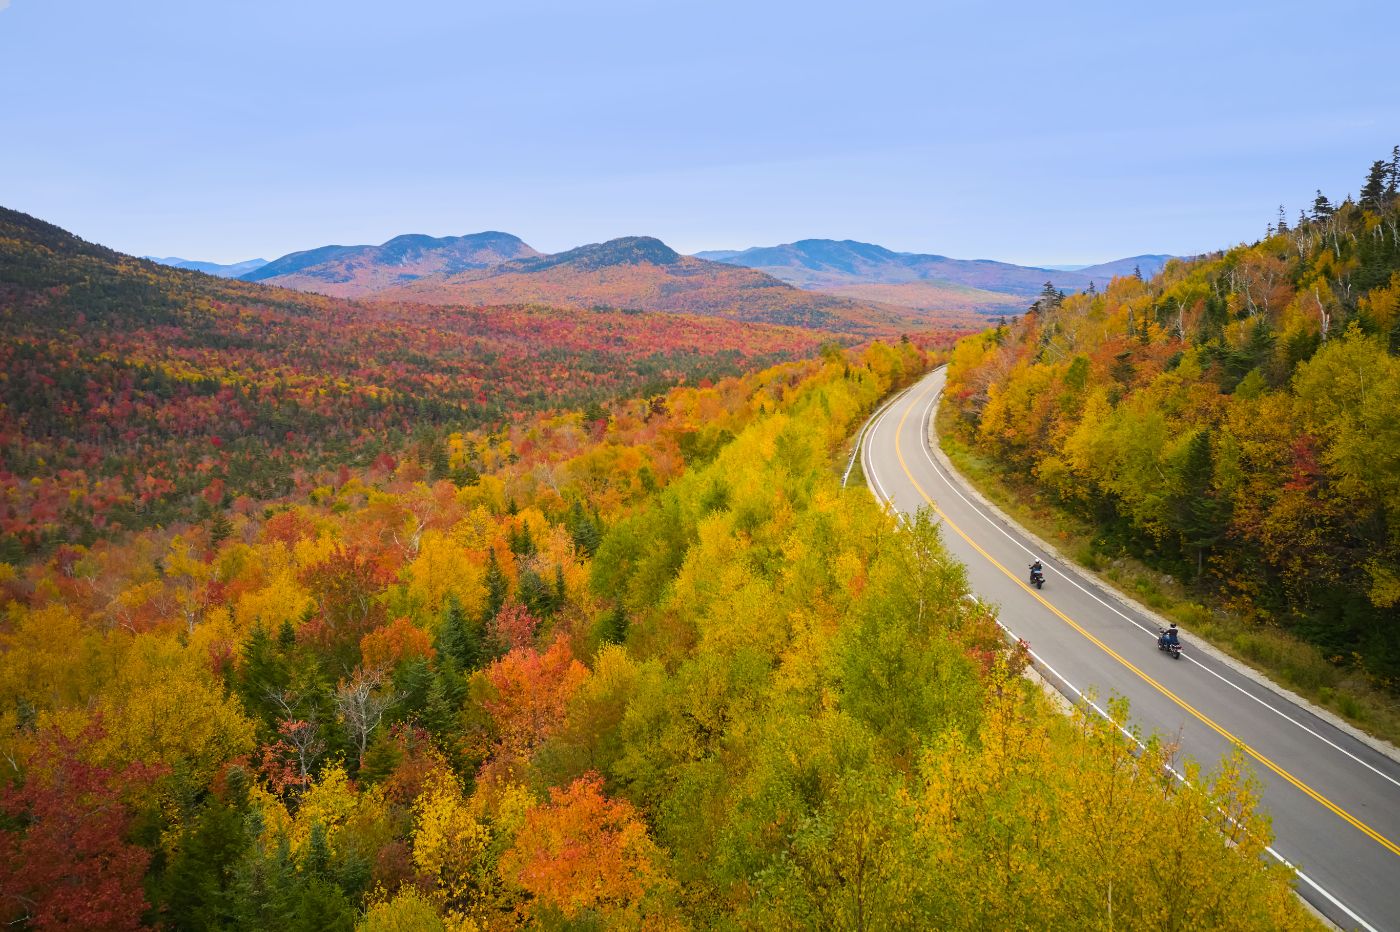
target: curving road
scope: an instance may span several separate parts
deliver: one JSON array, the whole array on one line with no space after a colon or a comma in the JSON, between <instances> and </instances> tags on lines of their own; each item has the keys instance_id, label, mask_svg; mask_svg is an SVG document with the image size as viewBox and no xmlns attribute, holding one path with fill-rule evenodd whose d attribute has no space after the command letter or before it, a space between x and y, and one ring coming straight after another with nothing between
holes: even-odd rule
<instances>
[{"instance_id":1,"label":"curving road","mask_svg":"<svg viewBox=\"0 0 1400 932\"><path fill-rule=\"evenodd\" d=\"M1400 930L1400 764L1212 653L1194 649L1188 633L1180 662L1156 650L1156 620L1104 593L1072 568L1037 551L1031 538L995 515L929 451L931 420L945 380L940 368L898 397L868 424L859 453L868 483L877 496L905 515L931 505L943 525L944 544L966 566L973 591L1001 607L1001 620L1009 632L1028 641L1041 673L1072 700L1090 687L1100 696L1123 695L1131 701L1133 719L1145 730L1180 735L1184 753L1210 766L1240 742L1264 785L1264 802L1273 819L1275 856L1299 868L1298 891L1309 903L1344 929ZM1038 555L1045 562L1046 584L1038 592L1025 583L1027 565Z\"/></svg>"}]
</instances>

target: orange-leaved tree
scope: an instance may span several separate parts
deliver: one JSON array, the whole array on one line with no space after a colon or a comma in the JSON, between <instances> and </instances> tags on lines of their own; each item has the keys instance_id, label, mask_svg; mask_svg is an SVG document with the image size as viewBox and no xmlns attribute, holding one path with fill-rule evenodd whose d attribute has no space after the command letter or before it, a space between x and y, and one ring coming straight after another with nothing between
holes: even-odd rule
<instances>
[{"instance_id":1,"label":"orange-leaved tree","mask_svg":"<svg viewBox=\"0 0 1400 932\"><path fill-rule=\"evenodd\" d=\"M530 810L513 846L503 854L499 867L507 881L520 886L534 898L531 910L536 919L553 912L571 921L590 911L614 926L641 921L644 914L655 920L666 915L666 893L671 886L661 852L652 841L639 814L627 801L607 798L599 775L589 772L565 789L551 788L549 803Z\"/></svg>"}]
</instances>

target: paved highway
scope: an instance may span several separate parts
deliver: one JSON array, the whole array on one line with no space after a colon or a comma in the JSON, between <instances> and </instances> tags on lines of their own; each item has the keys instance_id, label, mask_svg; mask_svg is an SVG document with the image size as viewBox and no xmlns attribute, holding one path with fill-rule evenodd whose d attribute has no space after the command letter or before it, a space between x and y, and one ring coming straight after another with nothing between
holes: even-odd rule
<instances>
[{"instance_id":1,"label":"paved highway","mask_svg":"<svg viewBox=\"0 0 1400 932\"><path fill-rule=\"evenodd\" d=\"M994 514L929 451L931 422L945 378L940 368L901 395L867 426L859 455L872 492L903 514L931 505L943 525L943 539L950 552L967 565L969 581L978 595L1001 606L1001 620L1011 633L1029 642L1040 671L1071 700L1092 687L1100 698L1118 694L1130 699L1134 721L1145 730L1181 736L1183 752L1209 767L1241 742L1264 786L1264 802L1275 828L1274 854L1299 868L1298 890L1310 903L1344 929L1400 930L1400 763L1215 654L1197 648L1188 631L1182 657L1178 662L1156 649L1157 620L1105 593L1070 566L1039 551L1031 537ZM1028 564L1038 556L1045 562L1046 585L1039 592L1026 584Z\"/></svg>"}]
</instances>

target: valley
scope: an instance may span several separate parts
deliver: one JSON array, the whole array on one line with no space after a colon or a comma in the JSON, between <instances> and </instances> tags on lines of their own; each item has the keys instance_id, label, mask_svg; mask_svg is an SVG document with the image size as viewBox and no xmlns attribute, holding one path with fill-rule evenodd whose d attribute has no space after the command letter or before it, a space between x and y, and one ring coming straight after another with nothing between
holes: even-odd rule
<instances>
[{"instance_id":1,"label":"valley","mask_svg":"<svg viewBox=\"0 0 1400 932\"><path fill-rule=\"evenodd\" d=\"M1400 248L1400 109L1390 8L1365 2L1297 12L1258 2L1171 5L660 3L73 3L0 1L0 424L0 925L14 932L1117 932L1400 932Z\"/></svg>"},{"instance_id":2,"label":"valley","mask_svg":"<svg viewBox=\"0 0 1400 932\"><path fill-rule=\"evenodd\" d=\"M563 311L540 304L456 307L388 302L362 304L171 269L88 244L67 232L15 211L0 211L0 335L5 377L0 383L0 431L6 451L0 480L5 506L0 515L0 561L16 562L62 544L88 544L106 534L201 517L308 489L322 471L376 464L388 470L406 450L443 450L449 434L501 424L524 412L578 406L723 376L810 353L826 341L852 341L849 333L745 323L691 315L599 309Z\"/></svg>"}]
</instances>

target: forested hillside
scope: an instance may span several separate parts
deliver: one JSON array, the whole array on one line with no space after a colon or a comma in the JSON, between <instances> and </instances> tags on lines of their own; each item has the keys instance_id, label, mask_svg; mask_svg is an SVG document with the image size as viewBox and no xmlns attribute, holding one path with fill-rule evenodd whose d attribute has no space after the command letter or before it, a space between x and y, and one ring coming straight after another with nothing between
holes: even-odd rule
<instances>
[{"instance_id":1,"label":"forested hillside","mask_svg":"<svg viewBox=\"0 0 1400 932\"><path fill-rule=\"evenodd\" d=\"M441 479L415 458L338 473L294 502L236 511L219 523L73 546L0 578L6 609L0 635L0 909L15 928L381 930L548 928L1311 928L1284 871L1260 859L1269 834L1237 760L1183 788L1162 770L1172 751L1154 740L1139 758L1110 723L1060 718L1018 673L1022 665L923 519L902 532L863 489L841 490L834 456L883 394L923 372L930 358L909 342L810 360L590 412L532 417L497 433L452 436Z\"/></svg>"},{"instance_id":2,"label":"forested hillside","mask_svg":"<svg viewBox=\"0 0 1400 932\"><path fill-rule=\"evenodd\" d=\"M14 562L63 542L86 544L111 532L203 517L306 489L319 468L379 464L386 471L409 448L434 447L440 473L446 435L554 406L566 407L759 368L776 360L810 354L833 334L678 315L522 306L488 308L356 303L206 276L139 260L84 241L24 214L0 209L0 561Z\"/></svg>"},{"instance_id":3,"label":"forested hillside","mask_svg":"<svg viewBox=\"0 0 1400 932\"><path fill-rule=\"evenodd\" d=\"M1182 577L1261 625L1282 625L1321 646L1336 662L1363 668L1393 688L1400 673L1400 355L1400 153L1373 164L1359 199L1334 205L1319 191L1311 211L1291 224L1282 213L1262 240L1194 261L1173 263L1151 281L1120 277L1104 292L1066 297L1050 288L1020 321L960 343L950 367L947 396L968 439L998 462L1098 524L1103 552L1131 551Z\"/></svg>"}]
</instances>

